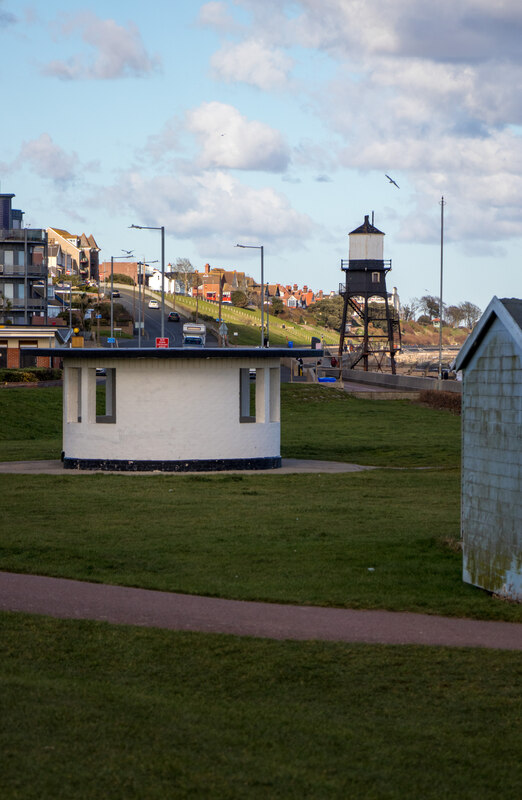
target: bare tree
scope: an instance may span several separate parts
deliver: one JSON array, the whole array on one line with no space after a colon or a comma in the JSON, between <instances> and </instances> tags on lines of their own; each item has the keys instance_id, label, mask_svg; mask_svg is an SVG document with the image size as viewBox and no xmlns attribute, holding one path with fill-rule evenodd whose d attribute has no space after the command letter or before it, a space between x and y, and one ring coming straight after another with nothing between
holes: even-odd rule
<instances>
[{"instance_id":1,"label":"bare tree","mask_svg":"<svg viewBox=\"0 0 522 800\"><path fill-rule=\"evenodd\" d=\"M459 307L462 311L464 316L465 323L468 328L473 328L476 323L479 319L482 313L481 309L477 306L469 301L464 301L466 302L461 303Z\"/></svg>"},{"instance_id":2,"label":"bare tree","mask_svg":"<svg viewBox=\"0 0 522 800\"><path fill-rule=\"evenodd\" d=\"M425 295L419 299L419 310L424 314L428 316L432 319L439 316L439 298L429 295ZM444 313L444 304L443 306L443 315Z\"/></svg>"},{"instance_id":3,"label":"bare tree","mask_svg":"<svg viewBox=\"0 0 522 800\"><path fill-rule=\"evenodd\" d=\"M465 316L464 312L460 306L451 305L446 308L445 315L448 321L452 327L458 327L463 320Z\"/></svg>"},{"instance_id":4,"label":"bare tree","mask_svg":"<svg viewBox=\"0 0 522 800\"><path fill-rule=\"evenodd\" d=\"M193 283L193 277L195 270L189 259L178 257L173 270L180 281L183 282L185 294L187 294L189 289Z\"/></svg>"},{"instance_id":5,"label":"bare tree","mask_svg":"<svg viewBox=\"0 0 522 800\"><path fill-rule=\"evenodd\" d=\"M420 309L420 302L419 298L412 297L405 306L402 307L403 319L406 321L411 321L415 320L417 314ZM407 317L404 315L407 308Z\"/></svg>"}]
</instances>

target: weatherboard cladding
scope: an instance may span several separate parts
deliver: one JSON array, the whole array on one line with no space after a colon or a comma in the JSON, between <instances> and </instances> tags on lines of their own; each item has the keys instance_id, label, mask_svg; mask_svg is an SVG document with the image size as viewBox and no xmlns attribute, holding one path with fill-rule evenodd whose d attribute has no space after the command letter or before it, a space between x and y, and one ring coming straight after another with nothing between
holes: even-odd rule
<instances>
[{"instance_id":1,"label":"weatherboard cladding","mask_svg":"<svg viewBox=\"0 0 522 800\"><path fill-rule=\"evenodd\" d=\"M518 599L522 597L522 351L502 320L494 312L477 334L478 341L469 343L477 349L469 349L463 383L462 416L462 501L463 577L466 582ZM522 301L501 301L519 326L522 321Z\"/></svg>"}]
</instances>

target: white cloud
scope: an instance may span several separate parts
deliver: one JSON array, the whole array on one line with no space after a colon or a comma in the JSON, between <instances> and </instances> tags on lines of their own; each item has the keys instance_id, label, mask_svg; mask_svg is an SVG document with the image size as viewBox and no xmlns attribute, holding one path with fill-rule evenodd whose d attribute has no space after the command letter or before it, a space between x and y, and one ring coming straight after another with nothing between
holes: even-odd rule
<instances>
[{"instance_id":1,"label":"white cloud","mask_svg":"<svg viewBox=\"0 0 522 800\"><path fill-rule=\"evenodd\" d=\"M260 40L251 38L236 44L226 43L223 48L212 56L211 63L215 77L226 82L243 82L257 87L263 90L269 90L285 87L288 83L288 76L293 64L293 60L281 51L268 47Z\"/></svg>"},{"instance_id":2,"label":"white cloud","mask_svg":"<svg viewBox=\"0 0 522 800\"><path fill-rule=\"evenodd\" d=\"M229 34L241 30L241 26L237 24L232 16L228 12L226 3L217 1L215 2L208 2L202 5L199 11L198 18L198 22L201 26L208 27L220 32Z\"/></svg>"},{"instance_id":3,"label":"white cloud","mask_svg":"<svg viewBox=\"0 0 522 800\"><path fill-rule=\"evenodd\" d=\"M130 77L142 77L148 75L159 67L158 58L149 56L142 42L140 34L136 26L130 23L125 27L117 24L113 19L100 19L90 12L85 12L71 17L61 25L61 37L69 37L80 30L82 40L94 51L91 60L82 53L66 60L54 60L45 65L42 71L46 74L65 80L94 79L112 79Z\"/></svg>"},{"instance_id":4,"label":"white cloud","mask_svg":"<svg viewBox=\"0 0 522 800\"><path fill-rule=\"evenodd\" d=\"M162 224L179 238L190 238L197 243L202 253L232 253L236 241L259 241L279 250L300 248L316 231L316 226L308 216L293 210L285 196L269 188L254 189L243 184L231 175L218 171L207 171L195 176L164 176L146 179L137 172L125 174L113 189L104 191L104 197L121 211L121 198L125 197L130 210L145 224Z\"/></svg>"},{"instance_id":5,"label":"white cloud","mask_svg":"<svg viewBox=\"0 0 522 800\"><path fill-rule=\"evenodd\" d=\"M416 207L405 219L401 236L411 241L432 239L437 234L432 213L442 193L448 195L453 223L447 235L461 240L498 239L522 236L522 139L512 129L522 124L522 95L515 89L522 81L522 6L512 0L462 0L457 4L452 0L372 0L299 0L292 2L265 0L235 0L235 4L252 14L251 28L262 41L270 41L273 48L303 47L325 52L337 65L339 74L329 85L315 89L316 112L344 142L344 147L330 149L331 159L352 170L392 172ZM310 146L299 145L294 154L293 163L312 166L315 160Z\"/></svg>"},{"instance_id":6,"label":"white cloud","mask_svg":"<svg viewBox=\"0 0 522 800\"><path fill-rule=\"evenodd\" d=\"M295 13L288 13L283 29L279 20L279 39L292 37L294 42L305 46L327 50L341 56L356 56L360 54L400 55L406 57L418 57L444 61L484 61L497 58L522 59L519 43L522 37L522 7L511 0L502 0L492 3L487 0L438 0L437 4L429 0L374 0L370 3L365 0L299 0L295 4L282 4ZM239 0L239 4L256 10L256 25L260 26L263 13L260 0ZM267 27L274 27L267 21Z\"/></svg>"},{"instance_id":7,"label":"white cloud","mask_svg":"<svg viewBox=\"0 0 522 800\"><path fill-rule=\"evenodd\" d=\"M49 134L45 133L36 138L23 143L16 161L17 166L28 164L37 175L60 184L69 183L75 179L79 165L79 160L76 153L68 154L61 148L55 144Z\"/></svg>"},{"instance_id":8,"label":"white cloud","mask_svg":"<svg viewBox=\"0 0 522 800\"><path fill-rule=\"evenodd\" d=\"M329 0L238 0L212 4L206 9L207 23L223 33L233 11L243 24L233 32L240 41L226 43L211 59L216 76L224 80L239 80L266 89L287 87L290 63L269 58L289 59L288 50L299 60L303 48L324 52L339 73L328 85L301 84L299 88L316 103L313 110L336 135L334 142L303 141L292 150L292 166L314 170L320 180L340 166L360 172L393 172L416 209L405 220L401 236L410 240L431 238L435 230L432 210L443 193L449 195L455 227L448 235L466 240L481 238L495 239L522 236L522 137L516 135L516 126L522 125L522 96L515 88L522 83L522 6L512 0L459 0L449 0ZM231 166L233 158L222 151L224 144L208 137L202 146L205 166Z\"/></svg>"},{"instance_id":9,"label":"white cloud","mask_svg":"<svg viewBox=\"0 0 522 800\"><path fill-rule=\"evenodd\" d=\"M233 106L217 102L210 102L186 113L187 127L198 139L201 149L198 163L203 168L258 170L273 172L281 172L287 168L290 158L289 149L280 132L261 122L247 119Z\"/></svg>"}]
</instances>

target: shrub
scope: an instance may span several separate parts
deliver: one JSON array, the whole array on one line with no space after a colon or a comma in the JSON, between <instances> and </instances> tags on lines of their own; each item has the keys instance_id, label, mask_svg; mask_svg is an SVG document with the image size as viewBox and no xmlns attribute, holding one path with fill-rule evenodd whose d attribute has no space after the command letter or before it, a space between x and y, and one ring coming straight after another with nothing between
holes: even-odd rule
<instances>
[{"instance_id":1,"label":"shrub","mask_svg":"<svg viewBox=\"0 0 522 800\"><path fill-rule=\"evenodd\" d=\"M134 286L135 282L133 278L129 275L121 273L114 273L113 277L113 281L116 283L130 285Z\"/></svg>"},{"instance_id":2,"label":"shrub","mask_svg":"<svg viewBox=\"0 0 522 800\"><path fill-rule=\"evenodd\" d=\"M419 397L419 403L430 407L449 411L452 413L460 415L461 413L461 395L458 393L430 390L425 390L420 392Z\"/></svg>"},{"instance_id":3,"label":"shrub","mask_svg":"<svg viewBox=\"0 0 522 800\"><path fill-rule=\"evenodd\" d=\"M60 369L48 368L36 368L9 368L0 369L0 382L7 383L31 383L40 381L57 380L62 377L62 372Z\"/></svg>"},{"instance_id":4,"label":"shrub","mask_svg":"<svg viewBox=\"0 0 522 800\"><path fill-rule=\"evenodd\" d=\"M238 307L245 308L248 304L248 300L246 294L239 290L237 290L231 293L231 301L233 306Z\"/></svg>"}]
</instances>

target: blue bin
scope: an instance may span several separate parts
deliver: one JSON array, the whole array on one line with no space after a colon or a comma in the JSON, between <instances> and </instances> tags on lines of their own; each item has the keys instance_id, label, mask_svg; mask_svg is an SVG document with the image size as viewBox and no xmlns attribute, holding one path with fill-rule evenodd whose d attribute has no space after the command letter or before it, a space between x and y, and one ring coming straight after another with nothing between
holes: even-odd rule
<instances>
[{"instance_id":1,"label":"blue bin","mask_svg":"<svg viewBox=\"0 0 522 800\"><path fill-rule=\"evenodd\" d=\"M288 341L288 348L293 348L293 341Z\"/></svg>"}]
</instances>

